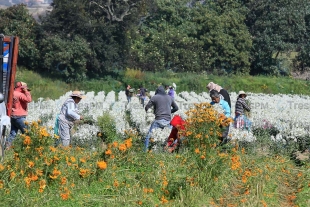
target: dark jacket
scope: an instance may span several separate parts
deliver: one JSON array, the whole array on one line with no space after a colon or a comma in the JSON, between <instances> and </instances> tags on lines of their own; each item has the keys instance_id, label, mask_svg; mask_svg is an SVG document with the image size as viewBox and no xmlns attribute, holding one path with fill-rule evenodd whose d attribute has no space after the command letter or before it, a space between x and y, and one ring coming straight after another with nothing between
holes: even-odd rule
<instances>
[{"instance_id":1,"label":"dark jacket","mask_svg":"<svg viewBox=\"0 0 310 207\"><path fill-rule=\"evenodd\" d=\"M221 89L219 93L223 96L224 100L228 103L230 108L231 108L231 102L230 97L228 93L225 89Z\"/></svg>"},{"instance_id":2,"label":"dark jacket","mask_svg":"<svg viewBox=\"0 0 310 207\"><path fill-rule=\"evenodd\" d=\"M155 118L156 120L160 120L162 119L170 121L171 119L171 113L173 113L177 111L178 109L178 107L172 97L166 94L164 89L163 86L160 86L156 91L154 96L152 97L148 103L145 108L146 111L153 106L154 106L154 110ZM171 108L172 106L172 110Z\"/></svg>"}]
</instances>

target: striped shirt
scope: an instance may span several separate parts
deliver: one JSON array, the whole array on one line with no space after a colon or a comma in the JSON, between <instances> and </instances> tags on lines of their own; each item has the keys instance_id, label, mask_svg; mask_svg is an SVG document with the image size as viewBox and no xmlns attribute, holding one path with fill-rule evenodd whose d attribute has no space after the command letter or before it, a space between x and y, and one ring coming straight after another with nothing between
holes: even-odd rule
<instances>
[{"instance_id":1,"label":"striped shirt","mask_svg":"<svg viewBox=\"0 0 310 207\"><path fill-rule=\"evenodd\" d=\"M235 106L235 113L238 114L242 115L244 114L244 110L248 111L252 110L249 108L251 107L247 105L245 99L243 98L238 98Z\"/></svg>"}]
</instances>

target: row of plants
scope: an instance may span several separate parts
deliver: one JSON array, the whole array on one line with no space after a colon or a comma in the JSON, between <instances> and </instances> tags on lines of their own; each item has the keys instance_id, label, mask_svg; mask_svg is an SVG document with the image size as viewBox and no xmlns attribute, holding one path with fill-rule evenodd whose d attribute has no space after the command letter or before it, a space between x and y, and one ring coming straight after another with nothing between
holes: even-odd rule
<instances>
[{"instance_id":1,"label":"row of plants","mask_svg":"<svg viewBox=\"0 0 310 207\"><path fill-rule=\"evenodd\" d=\"M103 144L97 146L95 150L78 147L54 147L54 142L58 137L48 133L47 129L38 122L27 123L28 128L25 134L18 137L14 143L14 148L10 150L4 162L0 164L0 191L2 195L0 201L4 206L33 206L37 205L52 206L159 206L277 206L307 206L310 190L309 165L297 166L286 156L272 151L267 157L258 151L254 152L238 143L232 143L222 146L219 137L223 128L232 121L219 114L210 104L197 104L187 112L188 117L186 129L179 132L187 138L180 153L159 153L152 151L146 154L143 150L142 137L134 129L126 131L125 137L117 135L116 130L106 128L111 126L111 117L105 113L98 121L100 131L97 138Z\"/></svg>"}]
</instances>

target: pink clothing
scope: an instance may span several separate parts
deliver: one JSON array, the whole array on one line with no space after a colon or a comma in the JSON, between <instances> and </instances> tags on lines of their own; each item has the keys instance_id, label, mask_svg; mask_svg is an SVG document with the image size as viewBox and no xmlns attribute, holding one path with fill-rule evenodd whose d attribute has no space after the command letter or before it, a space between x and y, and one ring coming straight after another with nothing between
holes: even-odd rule
<instances>
[{"instance_id":1,"label":"pink clothing","mask_svg":"<svg viewBox=\"0 0 310 207\"><path fill-rule=\"evenodd\" d=\"M19 88L15 88L13 95L13 99L12 112L11 116L27 116L28 114L28 107L27 109L28 103L29 103L33 100L32 99L30 92L27 90L24 91L21 87L17 87Z\"/></svg>"},{"instance_id":2,"label":"pink clothing","mask_svg":"<svg viewBox=\"0 0 310 207\"><path fill-rule=\"evenodd\" d=\"M219 93L222 88L222 87L217 84L216 84L212 82L210 82L207 86L207 89L208 87L209 91L214 90L218 91Z\"/></svg>"}]
</instances>

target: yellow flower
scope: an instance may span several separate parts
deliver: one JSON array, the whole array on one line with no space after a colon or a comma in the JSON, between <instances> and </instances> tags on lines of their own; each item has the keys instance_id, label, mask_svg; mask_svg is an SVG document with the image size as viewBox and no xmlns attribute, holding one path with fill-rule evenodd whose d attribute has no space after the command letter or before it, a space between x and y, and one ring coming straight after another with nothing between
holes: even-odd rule
<instances>
[{"instance_id":1,"label":"yellow flower","mask_svg":"<svg viewBox=\"0 0 310 207\"><path fill-rule=\"evenodd\" d=\"M102 161L98 161L97 163L97 167L102 170L106 169L107 167L107 166L106 162Z\"/></svg>"}]
</instances>

